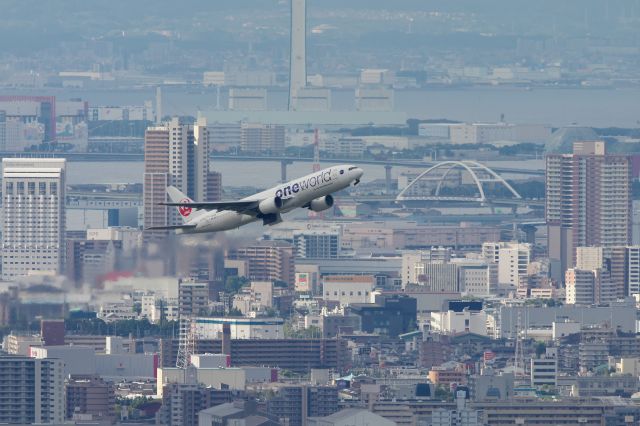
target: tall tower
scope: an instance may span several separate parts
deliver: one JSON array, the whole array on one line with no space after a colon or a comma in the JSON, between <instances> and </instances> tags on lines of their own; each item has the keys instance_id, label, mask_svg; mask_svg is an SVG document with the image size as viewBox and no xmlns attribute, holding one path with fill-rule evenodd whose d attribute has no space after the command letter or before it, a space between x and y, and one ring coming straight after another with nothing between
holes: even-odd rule
<instances>
[{"instance_id":1,"label":"tall tower","mask_svg":"<svg viewBox=\"0 0 640 426\"><path fill-rule=\"evenodd\" d=\"M298 89L305 87L307 78L306 63L306 0L291 0L291 26L290 57L289 101L289 110L295 110L295 99Z\"/></svg>"},{"instance_id":2,"label":"tall tower","mask_svg":"<svg viewBox=\"0 0 640 426\"><path fill-rule=\"evenodd\" d=\"M8 281L20 276L26 275L31 271L52 271L60 274L64 262L65 244L65 171L66 161L62 159L30 159L26 158L12 159L5 158L2 162L2 186L4 214L2 240L2 279Z\"/></svg>"}]
</instances>

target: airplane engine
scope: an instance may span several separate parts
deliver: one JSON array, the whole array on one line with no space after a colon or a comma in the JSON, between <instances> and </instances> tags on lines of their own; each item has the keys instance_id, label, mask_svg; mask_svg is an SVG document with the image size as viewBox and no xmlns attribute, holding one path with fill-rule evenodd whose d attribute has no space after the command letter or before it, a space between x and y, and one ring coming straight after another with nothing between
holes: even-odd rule
<instances>
[{"instance_id":1,"label":"airplane engine","mask_svg":"<svg viewBox=\"0 0 640 426\"><path fill-rule=\"evenodd\" d=\"M259 203L258 208L261 214L274 214L279 212L283 204L282 197L275 197L273 198L269 198L264 200Z\"/></svg>"},{"instance_id":2,"label":"airplane engine","mask_svg":"<svg viewBox=\"0 0 640 426\"><path fill-rule=\"evenodd\" d=\"M334 200L331 194L323 197L312 200L309 205L309 209L315 212L319 212L328 209L333 206Z\"/></svg>"}]
</instances>

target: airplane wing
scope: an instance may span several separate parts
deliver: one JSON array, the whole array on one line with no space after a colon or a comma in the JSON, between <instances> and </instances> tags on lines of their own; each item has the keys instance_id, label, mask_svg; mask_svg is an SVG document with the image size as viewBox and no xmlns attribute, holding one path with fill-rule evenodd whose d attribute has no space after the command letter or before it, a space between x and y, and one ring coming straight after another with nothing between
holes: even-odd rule
<instances>
[{"instance_id":1,"label":"airplane wing","mask_svg":"<svg viewBox=\"0 0 640 426\"><path fill-rule=\"evenodd\" d=\"M187 207L196 209L211 210L227 210L239 212L245 212L253 210L259 205L259 201L218 201L214 202L197 202L159 203L162 205L182 207Z\"/></svg>"},{"instance_id":2,"label":"airplane wing","mask_svg":"<svg viewBox=\"0 0 640 426\"><path fill-rule=\"evenodd\" d=\"M198 225L192 224L186 224L182 225L178 225L160 226L154 226L143 229L146 230L170 230L187 229L191 229L196 227Z\"/></svg>"}]
</instances>

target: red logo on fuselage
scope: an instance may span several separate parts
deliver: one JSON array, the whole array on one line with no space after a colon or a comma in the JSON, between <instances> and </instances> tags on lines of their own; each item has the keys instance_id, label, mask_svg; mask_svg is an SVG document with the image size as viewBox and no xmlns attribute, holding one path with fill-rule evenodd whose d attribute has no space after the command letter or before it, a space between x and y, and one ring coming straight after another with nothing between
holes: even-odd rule
<instances>
[{"instance_id":1,"label":"red logo on fuselage","mask_svg":"<svg viewBox=\"0 0 640 426\"><path fill-rule=\"evenodd\" d=\"M182 217L188 217L192 212L192 208L187 206L179 206L178 210ZM180 203L189 203L193 201L185 197L185 199L181 200Z\"/></svg>"}]
</instances>

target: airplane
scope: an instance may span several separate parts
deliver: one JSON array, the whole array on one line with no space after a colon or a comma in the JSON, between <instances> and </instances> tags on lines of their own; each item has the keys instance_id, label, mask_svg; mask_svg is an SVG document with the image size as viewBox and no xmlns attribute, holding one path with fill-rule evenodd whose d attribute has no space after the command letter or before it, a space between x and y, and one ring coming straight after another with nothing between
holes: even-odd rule
<instances>
[{"instance_id":1,"label":"airplane","mask_svg":"<svg viewBox=\"0 0 640 426\"><path fill-rule=\"evenodd\" d=\"M183 221L182 225L160 226L150 227L145 230L170 229L179 234L188 234L225 231L235 229L252 222L262 220L263 225L274 225L282 222L281 214L289 212L296 208L305 208L317 212L325 210L333 206L334 202L333 193L359 183L364 171L359 167L351 165L337 165L288 182L236 201L195 202L173 186L168 186L167 191L170 202L159 204L177 207Z\"/></svg>"}]
</instances>

